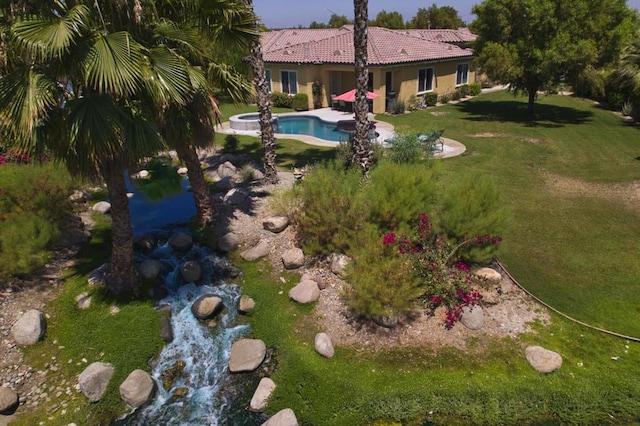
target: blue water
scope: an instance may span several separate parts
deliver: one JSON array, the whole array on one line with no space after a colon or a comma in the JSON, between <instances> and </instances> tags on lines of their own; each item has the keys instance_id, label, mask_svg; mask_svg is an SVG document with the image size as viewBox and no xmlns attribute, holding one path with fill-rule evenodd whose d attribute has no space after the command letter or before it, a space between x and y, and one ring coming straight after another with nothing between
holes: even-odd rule
<instances>
[{"instance_id":1,"label":"blue water","mask_svg":"<svg viewBox=\"0 0 640 426\"><path fill-rule=\"evenodd\" d=\"M332 123L326 122L316 117L310 116L280 116L277 133L310 135L321 139L336 142L347 141L349 136L348 133L336 129L336 124Z\"/></svg>"}]
</instances>

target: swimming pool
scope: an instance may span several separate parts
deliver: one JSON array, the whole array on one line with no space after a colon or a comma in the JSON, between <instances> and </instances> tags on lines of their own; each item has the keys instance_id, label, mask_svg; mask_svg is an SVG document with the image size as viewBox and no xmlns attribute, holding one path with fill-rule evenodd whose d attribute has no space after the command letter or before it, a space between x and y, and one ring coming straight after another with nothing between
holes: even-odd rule
<instances>
[{"instance_id":1,"label":"swimming pool","mask_svg":"<svg viewBox=\"0 0 640 426\"><path fill-rule=\"evenodd\" d=\"M278 125L276 133L310 135L318 138L330 141L339 142L348 140L349 134L336 128L336 123L332 123L324 121L317 117L311 116L279 116Z\"/></svg>"}]
</instances>

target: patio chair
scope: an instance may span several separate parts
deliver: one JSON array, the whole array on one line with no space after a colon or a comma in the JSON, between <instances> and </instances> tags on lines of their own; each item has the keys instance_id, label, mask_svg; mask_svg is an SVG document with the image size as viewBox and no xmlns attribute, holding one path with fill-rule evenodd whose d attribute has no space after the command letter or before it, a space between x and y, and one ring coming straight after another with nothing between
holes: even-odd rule
<instances>
[{"instance_id":1,"label":"patio chair","mask_svg":"<svg viewBox=\"0 0 640 426\"><path fill-rule=\"evenodd\" d=\"M437 152L442 152L444 147L444 141L441 135L444 133L444 129L432 131L426 134L419 134L418 138L424 146L428 147L432 153Z\"/></svg>"}]
</instances>

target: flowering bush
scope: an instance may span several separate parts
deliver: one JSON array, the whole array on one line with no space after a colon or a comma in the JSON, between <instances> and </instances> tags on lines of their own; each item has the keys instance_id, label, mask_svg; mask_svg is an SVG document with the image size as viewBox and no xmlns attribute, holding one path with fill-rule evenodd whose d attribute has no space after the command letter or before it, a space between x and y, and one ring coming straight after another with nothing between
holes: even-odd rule
<instances>
[{"instance_id":1,"label":"flowering bush","mask_svg":"<svg viewBox=\"0 0 640 426\"><path fill-rule=\"evenodd\" d=\"M0 165L9 164L7 163L25 164L30 162L31 160L29 156L21 152L17 151L10 151L8 152L0 153Z\"/></svg>"},{"instance_id":2,"label":"flowering bush","mask_svg":"<svg viewBox=\"0 0 640 426\"><path fill-rule=\"evenodd\" d=\"M383 238L383 246L392 247L401 255L407 256L413 265L413 271L417 276L423 286L423 293L421 298L426 308L433 312L435 308L442 305L447 308L446 321L446 327L451 328L460 317L464 307L477 305L481 296L474 286L479 283L478 278L473 276L467 264L458 260L456 256L459 248L467 244L486 245L500 243L501 238L488 235L484 235L463 240L455 246L450 245L445 238L434 233L429 218L425 213L421 213L415 235L411 236L388 233Z\"/></svg>"}]
</instances>

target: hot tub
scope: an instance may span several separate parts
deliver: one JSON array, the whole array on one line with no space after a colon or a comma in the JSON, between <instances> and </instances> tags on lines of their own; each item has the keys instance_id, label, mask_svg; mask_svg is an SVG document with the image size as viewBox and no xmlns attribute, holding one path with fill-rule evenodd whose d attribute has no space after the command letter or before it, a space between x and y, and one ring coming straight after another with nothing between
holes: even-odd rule
<instances>
[{"instance_id":1,"label":"hot tub","mask_svg":"<svg viewBox=\"0 0 640 426\"><path fill-rule=\"evenodd\" d=\"M260 131L259 113L247 113L245 114L240 114L232 116L229 120L231 129L243 131ZM273 115L272 120L274 129L276 129L278 125L278 117Z\"/></svg>"}]
</instances>

